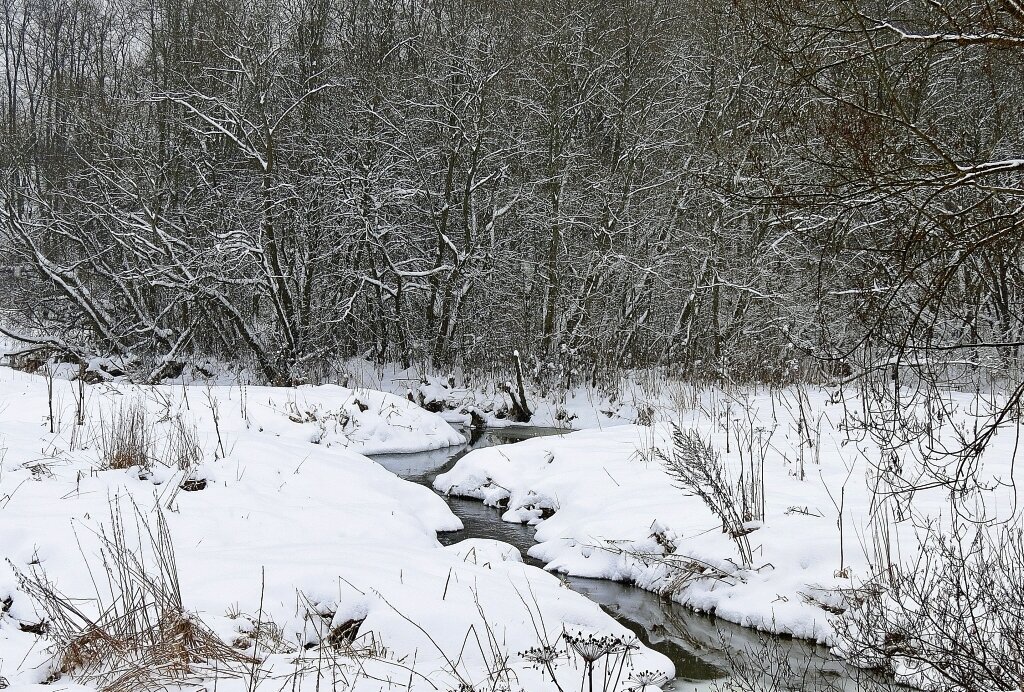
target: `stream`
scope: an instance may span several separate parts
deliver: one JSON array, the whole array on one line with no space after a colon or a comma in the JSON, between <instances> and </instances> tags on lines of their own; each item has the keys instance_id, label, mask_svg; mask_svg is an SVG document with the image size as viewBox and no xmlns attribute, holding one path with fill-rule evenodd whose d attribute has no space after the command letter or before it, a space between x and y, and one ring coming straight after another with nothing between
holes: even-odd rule
<instances>
[{"instance_id":1,"label":"stream","mask_svg":"<svg viewBox=\"0 0 1024 692\"><path fill-rule=\"evenodd\" d=\"M696 613L656 594L624 583L562 575L569 587L594 601L648 646L669 657L675 665L677 678L662 688L674 692L715 689L715 682L725 682L744 660L755 659L767 665L771 680L756 689L825 690L857 690L854 671L829 655L827 648L806 641L760 633L708 615ZM458 460L472 449L516 442L533 437L566 433L558 428L523 428L490 429L474 435L471 443L465 446L410 454L376 455L371 458L400 477L430 488L436 476L452 468ZM508 543L519 549L527 563L543 568L543 563L526 555L534 543L534 527L501 521L501 512L476 500L454 497L444 497L452 510L464 523L463 531L440 533L437 539L446 546L469 538L493 539Z\"/></svg>"}]
</instances>

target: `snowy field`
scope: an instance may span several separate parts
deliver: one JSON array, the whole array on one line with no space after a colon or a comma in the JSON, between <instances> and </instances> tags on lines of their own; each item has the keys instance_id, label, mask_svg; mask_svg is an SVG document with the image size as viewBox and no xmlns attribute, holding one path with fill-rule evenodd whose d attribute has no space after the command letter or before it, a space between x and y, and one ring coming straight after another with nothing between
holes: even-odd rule
<instances>
[{"instance_id":1,"label":"snowy field","mask_svg":"<svg viewBox=\"0 0 1024 692\"><path fill-rule=\"evenodd\" d=\"M0 369L0 622L0 680L16 690L91 689L142 689L141 667L184 678L181 689L209 689L216 670L218 690L292 689L385 690L553 690L552 673L562 686L578 688L587 674L598 678L598 689L640 689L673 673L669 660L636 644L631 634L584 597L564 587L556 576L523 564L516 550L490 541L467 541L444 549L435 534L462 527L438 495L393 475L362 454L413 451L463 444L465 439L438 417L401 398L364 389L90 385Z\"/></svg>"}]
</instances>

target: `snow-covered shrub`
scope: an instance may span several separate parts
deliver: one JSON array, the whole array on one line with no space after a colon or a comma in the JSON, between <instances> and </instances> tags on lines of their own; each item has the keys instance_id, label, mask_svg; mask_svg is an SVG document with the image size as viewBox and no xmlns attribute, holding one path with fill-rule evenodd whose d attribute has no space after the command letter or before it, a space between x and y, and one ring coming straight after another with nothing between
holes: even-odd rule
<instances>
[{"instance_id":1,"label":"snow-covered shrub","mask_svg":"<svg viewBox=\"0 0 1024 692\"><path fill-rule=\"evenodd\" d=\"M884 670L917 687L944 692L956 690L1024 690L1024 534L1020 523L1003 527L980 526L971 535L962 530L961 538L929 530L922 539L915 563L895 569L889 584L873 583L854 591L854 606L841 623L839 651L860 664Z\"/></svg>"}]
</instances>

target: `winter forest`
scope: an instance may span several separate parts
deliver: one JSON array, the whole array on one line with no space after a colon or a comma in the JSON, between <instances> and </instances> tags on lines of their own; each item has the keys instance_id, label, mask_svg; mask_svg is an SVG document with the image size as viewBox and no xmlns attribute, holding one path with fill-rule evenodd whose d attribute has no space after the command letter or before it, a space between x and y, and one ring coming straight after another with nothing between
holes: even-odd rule
<instances>
[{"instance_id":1,"label":"winter forest","mask_svg":"<svg viewBox=\"0 0 1024 692\"><path fill-rule=\"evenodd\" d=\"M0 689L98 691L594 692L844 690L1015 691L1024 689L1024 518L1015 478L1024 394L1024 6L1020 0L172 0L0 0L0 557Z\"/></svg>"},{"instance_id":2,"label":"winter forest","mask_svg":"<svg viewBox=\"0 0 1024 692\"><path fill-rule=\"evenodd\" d=\"M591 375L659 364L692 376L778 382L859 372L894 358L979 368L1013 366L1022 336L1020 222L1023 114L1018 107L1024 11L1015 3L871 3L489 2L330 2L326 0L117 2L8 0L4 7L5 101L2 113L4 330L80 358L130 355L133 374L154 383L200 356L242 362L267 383L319 382L333 374L325 362L360 354L382 361L487 370L505 365L511 351Z\"/></svg>"}]
</instances>

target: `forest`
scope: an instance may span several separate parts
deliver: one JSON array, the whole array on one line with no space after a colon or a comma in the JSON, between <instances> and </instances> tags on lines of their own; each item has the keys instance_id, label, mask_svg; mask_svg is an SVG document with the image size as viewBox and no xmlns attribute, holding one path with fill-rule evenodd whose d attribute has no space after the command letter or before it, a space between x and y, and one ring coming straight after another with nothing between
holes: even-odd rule
<instances>
[{"instance_id":1,"label":"forest","mask_svg":"<svg viewBox=\"0 0 1024 692\"><path fill-rule=\"evenodd\" d=\"M208 357L248 370L256 381L277 384L329 381L346 357L474 372L505 370L515 350L533 366L593 382L624 369L663 366L680 376L744 382L837 381L889 367L958 378L1016 371L1023 338L1021 205L1024 200L1024 7L1017 0L884 2L559 0L3 0L4 101L0 115L0 268L4 289L0 328L25 350L81 363L105 357L138 382L159 382Z\"/></svg>"}]
</instances>

